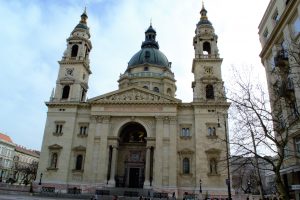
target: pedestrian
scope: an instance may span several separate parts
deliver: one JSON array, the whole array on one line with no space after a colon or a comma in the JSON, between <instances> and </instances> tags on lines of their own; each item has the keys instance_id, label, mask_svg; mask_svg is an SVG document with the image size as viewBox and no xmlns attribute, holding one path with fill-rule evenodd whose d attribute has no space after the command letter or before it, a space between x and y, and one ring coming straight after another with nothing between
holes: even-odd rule
<instances>
[{"instance_id":1,"label":"pedestrian","mask_svg":"<svg viewBox=\"0 0 300 200\"><path fill-rule=\"evenodd\" d=\"M172 196L172 200L176 200L175 192L173 192Z\"/></svg>"}]
</instances>

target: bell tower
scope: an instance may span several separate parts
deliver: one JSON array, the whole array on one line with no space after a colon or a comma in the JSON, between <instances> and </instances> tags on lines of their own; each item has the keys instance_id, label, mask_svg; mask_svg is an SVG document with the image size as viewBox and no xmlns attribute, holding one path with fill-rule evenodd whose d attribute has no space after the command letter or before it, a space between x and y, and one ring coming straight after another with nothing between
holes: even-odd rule
<instances>
[{"instance_id":1,"label":"bell tower","mask_svg":"<svg viewBox=\"0 0 300 200\"><path fill-rule=\"evenodd\" d=\"M86 8L81 16L81 20L71 33L69 38L67 40L67 47L64 53L62 58L59 62L60 67L59 68L58 78L57 78L55 91L51 96L50 101L55 102L82 102L86 100L86 95L88 88L88 80L91 73L90 67L89 54L92 48L90 37L89 29L87 25L87 17Z\"/></svg>"},{"instance_id":2,"label":"bell tower","mask_svg":"<svg viewBox=\"0 0 300 200\"><path fill-rule=\"evenodd\" d=\"M216 101L225 100L224 97L223 83L222 79L221 70L222 58L219 57L219 55L217 43L218 37L215 33L212 24L208 19L207 15L207 11L202 4L202 8L200 12L201 16L200 20L196 26L195 35L193 39L193 44L195 52L195 56L193 60L192 72L194 75L194 81L192 82L193 94L193 102L199 102Z\"/></svg>"}]
</instances>

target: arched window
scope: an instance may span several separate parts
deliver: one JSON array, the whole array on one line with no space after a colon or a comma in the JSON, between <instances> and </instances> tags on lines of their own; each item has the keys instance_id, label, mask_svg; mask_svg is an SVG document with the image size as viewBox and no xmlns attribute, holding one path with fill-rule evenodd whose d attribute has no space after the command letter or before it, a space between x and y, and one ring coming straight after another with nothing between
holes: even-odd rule
<instances>
[{"instance_id":1,"label":"arched window","mask_svg":"<svg viewBox=\"0 0 300 200\"><path fill-rule=\"evenodd\" d=\"M81 101L84 101L85 100L86 90L82 88Z\"/></svg>"},{"instance_id":2,"label":"arched window","mask_svg":"<svg viewBox=\"0 0 300 200\"><path fill-rule=\"evenodd\" d=\"M212 54L211 53L211 46L209 42L204 42L203 45L203 54L208 55Z\"/></svg>"},{"instance_id":3,"label":"arched window","mask_svg":"<svg viewBox=\"0 0 300 200\"><path fill-rule=\"evenodd\" d=\"M155 87L154 86L153 91L159 93L159 88Z\"/></svg>"},{"instance_id":4,"label":"arched window","mask_svg":"<svg viewBox=\"0 0 300 200\"><path fill-rule=\"evenodd\" d=\"M82 155L78 155L76 158L76 164L75 169L77 170L81 170L82 169L82 165L83 157Z\"/></svg>"},{"instance_id":5,"label":"arched window","mask_svg":"<svg viewBox=\"0 0 300 200\"><path fill-rule=\"evenodd\" d=\"M150 58L150 53L151 52L147 51L145 53L145 58L148 59Z\"/></svg>"},{"instance_id":6,"label":"arched window","mask_svg":"<svg viewBox=\"0 0 300 200\"><path fill-rule=\"evenodd\" d=\"M209 99L214 99L214 90L213 85L210 84L206 86L206 98Z\"/></svg>"},{"instance_id":7,"label":"arched window","mask_svg":"<svg viewBox=\"0 0 300 200\"><path fill-rule=\"evenodd\" d=\"M217 174L217 163L216 159L212 158L214 159L210 159L210 174Z\"/></svg>"},{"instance_id":8,"label":"arched window","mask_svg":"<svg viewBox=\"0 0 300 200\"><path fill-rule=\"evenodd\" d=\"M78 44L77 46L76 44L72 46L71 55L71 57L76 57L78 52Z\"/></svg>"},{"instance_id":9,"label":"arched window","mask_svg":"<svg viewBox=\"0 0 300 200\"><path fill-rule=\"evenodd\" d=\"M189 174L190 172L190 162L188 158L184 158L183 161L183 174Z\"/></svg>"},{"instance_id":10,"label":"arched window","mask_svg":"<svg viewBox=\"0 0 300 200\"><path fill-rule=\"evenodd\" d=\"M69 85L65 85L67 86L64 86L62 95L62 99L68 99L70 90L70 86Z\"/></svg>"},{"instance_id":11,"label":"arched window","mask_svg":"<svg viewBox=\"0 0 300 200\"><path fill-rule=\"evenodd\" d=\"M167 93L170 97L172 95L172 91L169 87L167 90Z\"/></svg>"},{"instance_id":12,"label":"arched window","mask_svg":"<svg viewBox=\"0 0 300 200\"><path fill-rule=\"evenodd\" d=\"M57 153L52 153L51 157L51 161L50 166L52 168L57 168L57 161L58 157Z\"/></svg>"},{"instance_id":13,"label":"arched window","mask_svg":"<svg viewBox=\"0 0 300 200\"><path fill-rule=\"evenodd\" d=\"M208 135L211 136L212 134L212 128L210 127L208 127Z\"/></svg>"},{"instance_id":14,"label":"arched window","mask_svg":"<svg viewBox=\"0 0 300 200\"><path fill-rule=\"evenodd\" d=\"M144 85L146 86L143 86L143 88L148 89L148 86Z\"/></svg>"}]
</instances>

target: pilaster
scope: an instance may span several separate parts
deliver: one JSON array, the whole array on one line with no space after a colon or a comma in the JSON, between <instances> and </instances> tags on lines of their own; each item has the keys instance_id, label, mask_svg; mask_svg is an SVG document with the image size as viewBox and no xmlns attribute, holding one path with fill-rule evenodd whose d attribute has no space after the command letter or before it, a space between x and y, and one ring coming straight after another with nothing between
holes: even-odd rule
<instances>
[{"instance_id":1,"label":"pilaster","mask_svg":"<svg viewBox=\"0 0 300 200\"><path fill-rule=\"evenodd\" d=\"M108 138L110 127L110 116L104 116L100 117L99 115L99 123L101 123L101 127L100 125L99 130L96 135L100 137L101 134L100 147L100 151L96 153L98 153L100 158L98 161L98 166L97 170L99 173L97 177L97 180L103 183L106 183L107 179L106 174L108 169L109 155L109 151L107 136Z\"/></svg>"},{"instance_id":2,"label":"pilaster","mask_svg":"<svg viewBox=\"0 0 300 200\"><path fill-rule=\"evenodd\" d=\"M162 158L163 154L162 153L163 149L163 145L162 143L164 127L163 126L163 121L164 117L158 116L156 118L156 147L154 151L154 159L155 157L154 164L154 174L153 185L157 187L163 186L162 185L162 169L163 163Z\"/></svg>"},{"instance_id":3,"label":"pilaster","mask_svg":"<svg viewBox=\"0 0 300 200\"><path fill-rule=\"evenodd\" d=\"M177 185L177 130L177 118L175 117L169 117L170 122L169 123L170 138L169 147L169 186L174 187L178 186Z\"/></svg>"}]
</instances>

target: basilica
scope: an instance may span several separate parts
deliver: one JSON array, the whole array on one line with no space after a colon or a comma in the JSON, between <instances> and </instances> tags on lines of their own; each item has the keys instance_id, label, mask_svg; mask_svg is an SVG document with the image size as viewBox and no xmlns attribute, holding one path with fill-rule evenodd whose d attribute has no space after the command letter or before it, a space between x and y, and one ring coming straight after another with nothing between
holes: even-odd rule
<instances>
[{"instance_id":1,"label":"basilica","mask_svg":"<svg viewBox=\"0 0 300 200\"><path fill-rule=\"evenodd\" d=\"M156 39L157 33L151 24L145 32L145 39L141 45L141 49L129 59L128 65L118 79L118 89L89 99L85 98L89 88L89 77L94 69L90 64L89 55L92 49L92 43L90 39L90 32L87 23L88 16L86 11L81 15L81 19L67 39L67 47L59 63L59 69L55 89L50 99L46 104L48 109L37 178L35 188L41 191L68 193L76 191L81 194L120 188L129 188L174 194L180 198L185 194L204 194L221 198L227 196L227 165L226 161L227 151L226 143L227 139L227 112L230 105L226 100L221 72L222 59L219 55L217 43L218 37L215 33L212 23L208 20L207 11L203 6L200 12L200 19L196 26L195 35L192 39L195 53L191 70L194 76L190 88L193 92L193 98L191 102L183 102L175 97L176 89L176 82L171 63L163 52L159 51L159 45ZM93 76L102 76L97 74Z\"/></svg>"}]
</instances>

